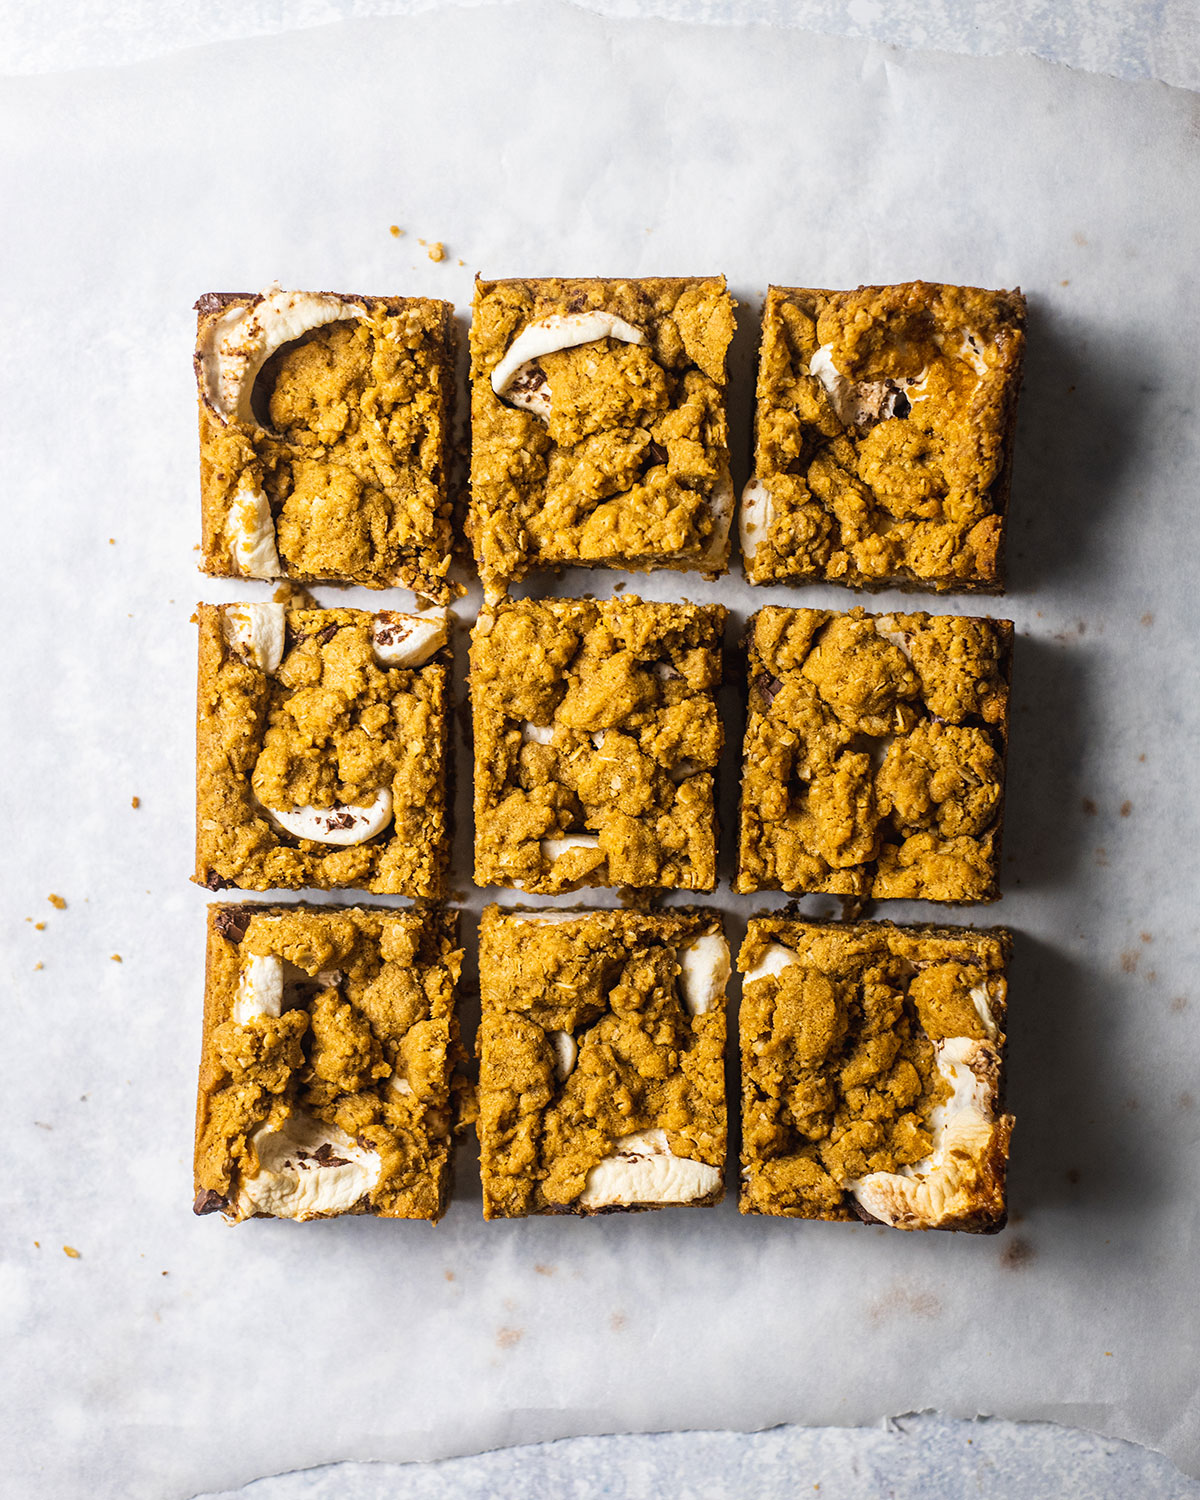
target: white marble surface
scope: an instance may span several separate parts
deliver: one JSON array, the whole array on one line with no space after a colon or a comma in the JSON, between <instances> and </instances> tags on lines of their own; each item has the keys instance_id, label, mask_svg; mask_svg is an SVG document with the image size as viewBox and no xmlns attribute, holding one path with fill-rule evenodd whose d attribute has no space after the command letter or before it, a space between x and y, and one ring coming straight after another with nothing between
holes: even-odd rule
<instances>
[{"instance_id":1,"label":"white marble surface","mask_svg":"<svg viewBox=\"0 0 1200 1500\"><path fill-rule=\"evenodd\" d=\"M0 94L10 201L21 205L4 322L25 360L44 359L45 305L29 292L71 285L79 319L68 362L10 363L16 534L29 564L11 584L18 628L6 666L20 702L18 771L46 767L74 800L74 822L46 839L36 798L11 799L21 857L5 871L5 915L49 919L45 936L22 924L4 939L16 1054L33 1062L13 1092L14 1116L30 1151L0 1185L0 1333L28 1356L6 1376L4 1418L24 1493L152 1495L188 1493L176 1429L197 1358L207 1359L201 1403L229 1376L205 1313L230 1305L228 1278L247 1277L245 1305L277 1300L280 1263L313 1305L293 1240L236 1253L175 1211L188 1175L178 1104L191 1087L196 1005L191 944L201 897L179 885L187 818L188 610L199 588L186 566L194 513L185 301L248 266L300 276L320 265L384 275L394 246L375 247L376 210L331 226L288 175L269 223L240 238L234 227L278 175L283 157L262 153L263 102L237 109L237 58L213 52L197 71L57 83L27 79ZM1164 643L1194 635L1195 614L1176 541L1193 537L1195 365L1173 332L1195 318L1185 275L1147 301L1142 249L1184 261L1170 189L1140 179L1134 154L1125 183L1112 162L1063 183L1064 223L1013 224L990 255L991 280L1024 279L1041 326L1022 421L1012 612L1028 633L1017 693L1032 726L1013 793L1015 876L1036 899L1006 903L1004 917L1025 930L1019 962L1029 1010L1015 1051L1023 1135L1013 1179L1027 1217L996 1249L1032 1287L999 1310L1028 1340L1055 1339L1054 1290L1089 1276L1098 1331L1129 1314L1134 1355L1140 1299L1174 1373L1189 1331L1164 1325L1155 1302L1188 1291L1188 1269L1152 1237L1173 1212L1165 1168L1196 1139L1180 1101L1196 1065L1185 1001L1195 956L1190 930L1170 932L1148 887L1166 857L1185 873L1194 836L1170 798L1195 730L1194 670ZM988 1423L992 1469L970 1469L978 1431L917 1421L907 1447L876 1431L579 1440L416 1470L365 1466L262 1482L252 1495L333 1495L541 1492L645 1493L690 1463L695 1494L735 1493L748 1472L763 1495L813 1471L828 1495L855 1473L870 1496L935 1476L948 1496L1007 1474L1008 1494L1192 1494L1161 1460L1086 1434ZM180 44L330 21L337 8L139 11L134 5L57 11L53 28L22 7L0 8L1 63L21 72L159 55ZM1062 60L1139 73L1173 35L1185 72L1193 53L1177 42L1191 7L1156 6L1153 28L1107 6L1090 34L1040 11L990 10L977 29L948 21L940 44L965 50L1062 45ZM772 264L756 263L727 225L707 240L748 302L764 282L817 264L846 279L893 274L879 225L839 248L834 229L799 221L764 230ZM456 239L491 272L522 249L518 235L461 212L440 187L404 177L404 155L394 178L427 234ZM955 1277L950 1249L930 1246L892 1286L915 1340L930 1342L925 1316ZM1123 1378L1089 1371L1058 1365L1062 1419L1101 1423ZM862 53L862 78L920 99L923 61ZM313 1251L328 1286L367 1248L361 1226ZM415 253L408 284L463 300L470 269L430 268ZM1075 880L1088 893L1070 933L1029 914ZM910 25L912 42L936 11L856 8L852 26ZM1195 1401L1178 1401L1149 1440L1184 1451ZM340 78L364 32L333 29L314 40ZM173 163L162 123L188 120L204 148ZM442 1234L469 1253L472 1205L461 1196ZM950 199L912 241L926 257L949 228ZM942 274L961 274L984 253L981 237L960 239ZM676 255L708 230L677 201L684 240L656 242ZM1137 763L1144 723L1160 725L1163 757ZM593 233L585 223L553 244L556 264ZM981 90L1015 74L1001 61L968 77ZM495 1283L495 1309L524 1286L517 1267ZM348 1449L311 1422L315 1440L297 1453ZM371 1287L397 1305L405 1292L371 1273ZM67 913L47 908L42 887L69 895ZM1139 1153L1159 1164L1135 1195ZM1122 96L1139 121L1153 90ZM1006 1410L1034 1411L1014 1385ZM82 1261L63 1258L59 1242L80 1243ZM299 51L253 52L270 65ZM527 1366L497 1378L529 1384ZM356 166L362 194L379 184Z\"/></svg>"},{"instance_id":2,"label":"white marble surface","mask_svg":"<svg viewBox=\"0 0 1200 1500\"><path fill-rule=\"evenodd\" d=\"M722 25L752 22L883 42L894 46L931 48L982 56L1025 52L1074 67L1125 78L1153 78L1183 87L1200 88L1200 8L1191 0L1002 0L579 0L583 8L614 17L652 16ZM124 63L160 55L177 48L325 25L344 19L421 14L449 0L171 0L57 0L52 9L20 0L0 0L0 72L33 72ZM466 4L512 3L508 0L462 0Z\"/></svg>"},{"instance_id":3,"label":"white marble surface","mask_svg":"<svg viewBox=\"0 0 1200 1500\"><path fill-rule=\"evenodd\" d=\"M598 1495L620 1500L801 1500L967 1500L1196 1500L1200 1482L1185 1478L1166 1458L1133 1445L1050 1424L950 1420L927 1414L907 1416L870 1429L806 1429L787 1426L760 1433L713 1432L580 1438L422 1465L341 1465L274 1477L197 1500L465 1500L594 1500Z\"/></svg>"}]
</instances>

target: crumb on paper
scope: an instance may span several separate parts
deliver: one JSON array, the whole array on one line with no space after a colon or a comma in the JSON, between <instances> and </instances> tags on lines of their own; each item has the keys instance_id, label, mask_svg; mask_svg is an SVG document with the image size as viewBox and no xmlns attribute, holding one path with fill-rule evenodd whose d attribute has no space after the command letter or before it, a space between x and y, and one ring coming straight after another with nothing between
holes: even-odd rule
<instances>
[{"instance_id":1,"label":"crumb on paper","mask_svg":"<svg viewBox=\"0 0 1200 1500\"><path fill-rule=\"evenodd\" d=\"M441 262L447 257L443 242L437 241L429 245L427 251L428 258L434 262Z\"/></svg>"},{"instance_id":2,"label":"crumb on paper","mask_svg":"<svg viewBox=\"0 0 1200 1500\"><path fill-rule=\"evenodd\" d=\"M131 799L131 808L135 810L139 808L141 804L140 797L134 794Z\"/></svg>"},{"instance_id":3,"label":"crumb on paper","mask_svg":"<svg viewBox=\"0 0 1200 1500\"><path fill-rule=\"evenodd\" d=\"M405 232L401 227L395 224L389 225L389 232L392 237L398 238L403 236Z\"/></svg>"},{"instance_id":4,"label":"crumb on paper","mask_svg":"<svg viewBox=\"0 0 1200 1500\"><path fill-rule=\"evenodd\" d=\"M40 1242L36 1240L33 1241L35 1248L40 1248Z\"/></svg>"},{"instance_id":5,"label":"crumb on paper","mask_svg":"<svg viewBox=\"0 0 1200 1500\"><path fill-rule=\"evenodd\" d=\"M459 258L457 262L458 266L462 267L466 264L463 259Z\"/></svg>"},{"instance_id":6,"label":"crumb on paper","mask_svg":"<svg viewBox=\"0 0 1200 1500\"><path fill-rule=\"evenodd\" d=\"M34 970L35 972L43 970L44 966L43 962L40 961L34 965Z\"/></svg>"},{"instance_id":7,"label":"crumb on paper","mask_svg":"<svg viewBox=\"0 0 1200 1500\"><path fill-rule=\"evenodd\" d=\"M119 963L123 962L122 956L119 953L115 953L110 956L112 961Z\"/></svg>"},{"instance_id":8,"label":"crumb on paper","mask_svg":"<svg viewBox=\"0 0 1200 1500\"><path fill-rule=\"evenodd\" d=\"M51 905L60 910L64 909L68 906L65 899L55 893L51 893L47 898Z\"/></svg>"},{"instance_id":9,"label":"crumb on paper","mask_svg":"<svg viewBox=\"0 0 1200 1500\"><path fill-rule=\"evenodd\" d=\"M108 540L109 545L115 545L115 538L111 537Z\"/></svg>"},{"instance_id":10,"label":"crumb on paper","mask_svg":"<svg viewBox=\"0 0 1200 1500\"><path fill-rule=\"evenodd\" d=\"M272 595L272 601L283 605L288 608L311 609L319 607L316 599L307 589L288 580L284 580L277 586Z\"/></svg>"},{"instance_id":11,"label":"crumb on paper","mask_svg":"<svg viewBox=\"0 0 1200 1500\"><path fill-rule=\"evenodd\" d=\"M46 929L46 925L45 921L35 922L34 925L36 931L43 931Z\"/></svg>"},{"instance_id":12,"label":"crumb on paper","mask_svg":"<svg viewBox=\"0 0 1200 1500\"><path fill-rule=\"evenodd\" d=\"M73 1259L81 1259L81 1254L78 1249L68 1245L63 1245L64 1254Z\"/></svg>"}]
</instances>

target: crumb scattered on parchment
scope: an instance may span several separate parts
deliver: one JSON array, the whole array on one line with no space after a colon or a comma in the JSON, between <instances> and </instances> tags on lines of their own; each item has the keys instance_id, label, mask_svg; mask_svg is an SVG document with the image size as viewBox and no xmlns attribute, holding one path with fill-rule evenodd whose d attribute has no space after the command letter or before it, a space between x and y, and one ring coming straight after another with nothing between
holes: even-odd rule
<instances>
[{"instance_id":1,"label":"crumb scattered on parchment","mask_svg":"<svg viewBox=\"0 0 1200 1500\"><path fill-rule=\"evenodd\" d=\"M70 1258L75 1259L81 1258L81 1253L75 1248L68 1245L64 1245L63 1248L64 1253Z\"/></svg>"},{"instance_id":2,"label":"crumb scattered on parchment","mask_svg":"<svg viewBox=\"0 0 1200 1500\"><path fill-rule=\"evenodd\" d=\"M67 908L67 903L65 899L55 893L51 893L47 899L55 908L61 910Z\"/></svg>"},{"instance_id":3,"label":"crumb scattered on parchment","mask_svg":"<svg viewBox=\"0 0 1200 1500\"><path fill-rule=\"evenodd\" d=\"M41 1248L39 1241L35 1240L34 1243L35 1248Z\"/></svg>"},{"instance_id":4,"label":"crumb scattered on parchment","mask_svg":"<svg viewBox=\"0 0 1200 1500\"><path fill-rule=\"evenodd\" d=\"M123 962L122 955L115 953L110 956L112 961L119 963Z\"/></svg>"},{"instance_id":5,"label":"crumb scattered on parchment","mask_svg":"<svg viewBox=\"0 0 1200 1500\"><path fill-rule=\"evenodd\" d=\"M466 264L464 260L460 258L457 262L458 266L462 267Z\"/></svg>"},{"instance_id":6,"label":"crumb scattered on parchment","mask_svg":"<svg viewBox=\"0 0 1200 1500\"><path fill-rule=\"evenodd\" d=\"M131 808L135 810L140 807L140 797L134 795L131 799Z\"/></svg>"},{"instance_id":7,"label":"crumb scattered on parchment","mask_svg":"<svg viewBox=\"0 0 1200 1500\"><path fill-rule=\"evenodd\" d=\"M308 590L285 579L273 592L272 600L289 608L304 609L318 608L318 602Z\"/></svg>"},{"instance_id":8,"label":"crumb scattered on parchment","mask_svg":"<svg viewBox=\"0 0 1200 1500\"><path fill-rule=\"evenodd\" d=\"M440 241L428 242L421 238L418 243L426 248L428 257L432 262L442 262L446 257L446 253L444 243Z\"/></svg>"},{"instance_id":9,"label":"crumb scattered on parchment","mask_svg":"<svg viewBox=\"0 0 1200 1500\"><path fill-rule=\"evenodd\" d=\"M394 224L389 227L389 232L392 237L398 238L403 236L405 232L400 226Z\"/></svg>"},{"instance_id":10,"label":"crumb scattered on parchment","mask_svg":"<svg viewBox=\"0 0 1200 1500\"><path fill-rule=\"evenodd\" d=\"M108 540L109 545L115 545L115 538L111 537Z\"/></svg>"},{"instance_id":11,"label":"crumb scattered on parchment","mask_svg":"<svg viewBox=\"0 0 1200 1500\"><path fill-rule=\"evenodd\" d=\"M43 921L34 923L35 930L40 931L44 931L46 928L46 923Z\"/></svg>"},{"instance_id":12,"label":"crumb scattered on parchment","mask_svg":"<svg viewBox=\"0 0 1200 1500\"><path fill-rule=\"evenodd\" d=\"M40 961L34 965L34 972L38 971L43 970L44 964Z\"/></svg>"}]
</instances>

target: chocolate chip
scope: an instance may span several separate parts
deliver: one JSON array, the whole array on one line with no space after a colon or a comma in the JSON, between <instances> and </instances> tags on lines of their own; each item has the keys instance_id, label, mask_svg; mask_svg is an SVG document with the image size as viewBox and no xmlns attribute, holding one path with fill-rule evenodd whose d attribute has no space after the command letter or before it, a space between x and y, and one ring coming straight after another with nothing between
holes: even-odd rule
<instances>
[{"instance_id":1,"label":"chocolate chip","mask_svg":"<svg viewBox=\"0 0 1200 1500\"><path fill-rule=\"evenodd\" d=\"M328 831L349 829L354 827L355 819L350 813L343 811L334 814L330 814L320 819Z\"/></svg>"},{"instance_id":2,"label":"chocolate chip","mask_svg":"<svg viewBox=\"0 0 1200 1500\"><path fill-rule=\"evenodd\" d=\"M772 704L775 698L781 690L783 685L782 681L778 677L762 675L755 680L755 685L761 695L765 699L768 706Z\"/></svg>"},{"instance_id":3,"label":"chocolate chip","mask_svg":"<svg viewBox=\"0 0 1200 1500\"><path fill-rule=\"evenodd\" d=\"M315 638L319 645L327 644L338 632L340 628L337 624L332 624L324 628L320 631L316 633Z\"/></svg>"},{"instance_id":4,"label":"chocolate chip","mask_svg":"<svg viewBox=\"0 0 1200 1500\"><path fill-rule=\"evenodd\" d=\"M569 312L574 313L582 311L586 308L587 304L585 295L581 292L575 292L570 298L567 305Z\"/></svg>"},{"instance_id":5,"label":"chocolate chip","mask_svg":"<svg viewBox=\"0 0 1200 1500\"><path fill-rule=\"evenodd\" d=\"M514 379L510 384L507 392L510 397L514 395L528 395L538 390L547 383L547 378L543 369L538 364L530 364L525 371Z\"/></svg>"},{"instance_id":6,"label":"chocolate chip","mask_svg":"<svg viewBox=\"0 0 1200 1500\"><path fill-rule=\"evenodd\" d=\"M240 943L247 930L252 914L247 908L228 908L217 913L214 922L214 928L218 935L235 944Z\"/></svg>"},{"instance_id":7,"label":"chocolate chip","mask_svg":"<svg viewBox=\"0 0 1200 1500\"><path fill-rule=\"evenodd\" d=\"M194 1214L201 1216L226 1209L227 1205L225 1197L214 1189L202 1190L198 1192L194 1202L193 1209Z\"/></svg>"},{"instance_id":8,"label":"chocolate chip","mask_svg":"<svg viewBox=\"0 0 1200 1500\"><path fill-rule=\"evenodd\" d=\"M655 464L663 464L667 463L669 455L667 449L652 439L648 446L647 452L651 462Z\"/></svg>"},{"instance_id":9,"label":"chocolate chip","mask_svg":"<svg viewBox=\"0 0 1200 1500\"><path fill-rule=\"evenodd\" d=\"M893 416L902 419L907 418L911 411L911 404L904 391L898 391L893 406Z\"/></svg>"},{"instance_id":10,"label":"chocolate chip","mask_svg":"<svg viewBox=\"0 0 1200 1500\"><path fill-rule=\"evenodd\" d=\"M219 891L228 887L231 883L218 875L215 871L210 871L207 875L204 881L205 887L211 891Z\"/></svg>"}]
</instances>

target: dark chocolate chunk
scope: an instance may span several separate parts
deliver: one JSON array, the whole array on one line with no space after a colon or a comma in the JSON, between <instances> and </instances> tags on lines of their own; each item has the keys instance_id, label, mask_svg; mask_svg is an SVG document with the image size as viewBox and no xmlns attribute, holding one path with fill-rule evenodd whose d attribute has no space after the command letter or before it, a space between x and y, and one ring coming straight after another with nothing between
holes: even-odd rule
<instances>
[{"instance_id":1,"label":"dark chocolate chunk","mask_svg":"<svg viewBox=\"0 0 1200 1500\"><path fill-rule=\"evenodd\" d=\"M214 871L209 871L204 881L205 887L211 891L219 891L228 887L232 883L221 877Z\"/></svg>"},{"instance_id":2,"label":"dark chocolate chunk","mask_svg":"<svg viewBox=\"0 0 1200 1500\"><path fill-rule=\"evenodd\" d=\"M192 1210L196 1215L201 1216L224 1210L227 1206L227 1202L224 1196L215 1190L211 1189L206 1190L202 1189L197 1193Z\"/></svg>"},{"instance_id":3,"label":"dark chocolate chunk","mask_svg":"<svg viewBox=\"0 0 1200 1500\"><path fill-rule=\"evenodd\" d=\"M227 908L217 913L214 922L214 928L218 935L235 944L239 943L245 935L253 912L246 908Z\"/></svg>"},{"instance_id":4,"label":"dark chocolate chunk","mask_svg":"<svg viewBox=\"0 0 1200 1500\"><path fill-rule=\"evenodd\" d=\"M651 463L659 465L667 463L669 455L667 449L657 442L652 440L648 446L647 452Z\"/></svg>"},{"instance_id":5,"label":"dark chocolate chunk","mask_svg":"<svg viewBox=\"0 0 1200 1500\"><path fill-rule=\"evenodd\" d=\"M782 688L783 684L779 678L772 676L760 675L755 681L755 685L761 695L769 706Z\"/></svg>"}]
</instances>

